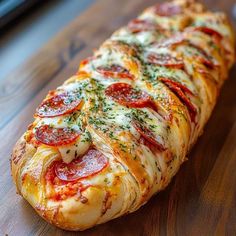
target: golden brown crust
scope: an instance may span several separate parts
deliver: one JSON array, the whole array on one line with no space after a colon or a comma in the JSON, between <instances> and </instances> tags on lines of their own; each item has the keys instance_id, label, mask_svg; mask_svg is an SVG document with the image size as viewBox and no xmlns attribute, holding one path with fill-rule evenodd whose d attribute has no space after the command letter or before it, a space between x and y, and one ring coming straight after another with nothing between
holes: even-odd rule
<instances>
[{"instance_id":1,"label":"golden brown crust","mask_svg":"<svg viewBox=\"0 0 236 236\"><path fill-rule=\"evenodd\" d=\"M20 195L21 193L21 189L20 184L18 178L20 178L21 165L22 166L23 166L27 159L32 157L35 153L36 152L36 148L25 140L24 135L22 135L15 145L12 153L11 162L11 167L12 177L15 184L17 188L17 191Z\"/></svg>"},{"instance_id":2,"label":"golden brown crust","mask_svg":"<svg viewBox=\"0 0 236 236\"><path fill-rule=\"evenodd\" d=\"M124 27L114 33L98 50L93 57L86 60L81 63L78 74L72 77L56 90L50 93L47 98L64 91L79 91L86 99L74 113L52 118L37 117L26 133L17 142L13 150L11 161L12 177L18 191L45 220L61 228L71 230L83 230L136 210L148 201L150 197L166 187L178 170L180 166L186 159L186 155L201 133L209 117L216 102L219 91L228 74L228 70L234 62L234 40L232 31L224 14L207 12L201 4L186 0L175 0L172 4L178 8L174 12L181 10L175 17L169 16L161 16L155 13L157 6L151 7L144 11L137 22L144 27L144 31L139 32L139 27L133 34L128 27ZM152 97L152 107L143 107L136 109L121 105L104 96L104 88L118 82L116 78L104 78L96 68L113 64L119 69L129 73L129 79L122 77L121 81L143 91ZM60 179L53 168L56 161L62 161L67 164L84 154L91 146L106 156L108 163L100 172L75 181L64 181ZM35 137L35 130L44 124L59 127L79 127L85 130L73 144L54 146L40 143ZM168 55L182 61L182 65L174 68L169 65L160 66L145 61L150 52ZM141 129L134 125L134 120L148 126L148 130L156 134L154 142L151 136L146 134L144 128ZM146 20L162 27L161 33L150 28L146 29ZM166 7L161 11L161 15L165 13ZM222 39L218 34L221 29ZM176 40L181 42L172 43ZM171 80L166 82L166 78Z\"/></svg>"}]
</instances>

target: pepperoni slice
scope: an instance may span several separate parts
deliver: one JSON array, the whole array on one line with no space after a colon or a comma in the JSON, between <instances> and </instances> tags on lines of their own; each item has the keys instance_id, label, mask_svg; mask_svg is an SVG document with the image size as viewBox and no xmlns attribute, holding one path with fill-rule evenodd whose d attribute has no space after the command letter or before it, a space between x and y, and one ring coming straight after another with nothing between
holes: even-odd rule
<instances>
[{"instance_id":1,"label":"pepperoni slice","mask_svg":"<svg viewBox=\"0 0 236 236\"><path fill-rule=\"evenodd\" d=\"M108 164L108 159L99 151L94 149L90 149L85 155L74 160L71 163L67 164L62 161L56 162L55 167L55 173L57 177L61 180L66 181L74 181L85 178L91 176L92 176L102 171Z\"/></svg>"},{"instance_id":2,"label":"pepperoni slice","mask_svg":"<svg viewBox=\"0 0 236 236\"><path fill-rule=\"evenodd\" d=\"M146 92L134 89L132 86L126 83L116 83L107 87L105 91L106 96L110 97L113 100L117 102L122 105L134 108L138 108L149 107L155 110L156 110L156 106L153 100L152 99Z\"/></svg>"},{"instance_id":3,"label":"pepperoni slice","mask_svg":"<svg viewBox=\"0 0 236 236\"><path fill-rule=\"evenodd\" d=\"M165 82L169 83L168 82L173 84L173 85L178 87L183 91L189 93L190 95L194 95L192 91L190 90L185 86L178 82L165 78L159 78L160 80L161 81L165 83Z\"/></svg>"},{"instance_id":4,"label":"pepperoni slice","mask_svg":"<svg viewBox=\"0 0 236 236\"><path fill-rule=\"evenodd\" d=\"M178 33L177 34L171 37L172 38L165 39L159 42L154 44L154 46L158 48L169 47L175 47L186 42L186 40L183 35L184 34Z\"/></svg>"},{"instance_id":5,"label":"pepperoni slice","mask_svg":"<svg viewBox=\"0 0 236 236\"><path fill-rule=\"evenodd\" d=\"M202 48L197 45L194 44L190 42L188 42L188 45L194 48L199 52L201 52L199 53L203 55L201 56L197 56L197 57L203 65L204 64L207 68L211 69L214 69L215 65L216 66L212 61L209 56Z\"/></svg>"},{"instance_id":6,"label":"pepperoni slice","mask_svg":"<svg viewBox=\"0 0 236 236\"><path fill-rule=\"evenodd\" d=\"M158 137L149 129L144 125L142 124L138 121L134 119L132 122L132 124L137 131L139 132L142 137L153 145L159 150L162 151L166 150L162 143L163 141Z\"/></svg>"},{"instance_id":7,"label":"pepperoni slice","mask_svg":"<svg viewBox=\"0 0 236 236\"><path fill-rule=\"evenodd\" d=\"M135 20L130 21L128 25L128 29L133 33L138 33L144 31L151 31L160 30L160 27L156 24L152 22L145 20L137 19L133 19Z\"/></svg>"},{"instance_id":8,"label":"pepperoni slice","mask_svg":"<svg viewBox=\"0 0 236 236\"><path fill-rule=\"evenodd\" d=\"M199 59L203 65L204 64L207 68L212 69L214 69L214 65L215 66L212 62L212 61L205 57L199 57Z\"/></svg>"},{"instance_id":9,"label":"pepperoni slice","mask_svg":"<svg viewBox=\"0 0 236 236\"><path fill-rule=\"evenodd\" d=\"M76 94L72 93L63 93L61 94L55 95L52 97L42 102L40 106L36 109L36 115L40 117L52 117L59 116L73 112L79 105L80 104L82 100L78 98Z\"/></svg>"},{"instance_id":10,"label":"pepperoni slice","mask_svg":"<svg viewBox=\"0 0 236 236\"><path fill-rule=\"evenodd\" d=\"M149 63L156 64L154 65L164 66L172 68L180 69L184 68L184 64L182 59L171 56L170 54L150 53L147 57Z\"/></svg>"},{"instance_id":11,"label":"pepperoni slice","mask_svg":"<svg viewBox=\"0 0 236 236\"><path fill-rule=\"evenodd\" d=\"M121 66L113 64L114 65L106 66L100 66L96 68L97 71L106 77L114 78L129 79L133 80L134 79L133 75L130 74L128 70Z\"/></svg>"},{"instance_id":12,"label":"pepperoni slice","mask_svg":"<svg viewBox=\"0 0 236 236\"><path fill-rule=\"evenodd\" d=\"M59 146L68 144L73 142L79 137L80 133L72 129L68 128L54 128L48 125L43 125L36 129L35 136L35 138L40 142L47 145L52 146Z\"/></svg>"},{"instance_id":13,"label":"pepperoni slice","mask_svg":"<svg viewBox=\"0 0 236 236\"><path fill-rule=\"evenodd\" d=\"M213 29L208 27L202 26L198 27L195 27L194 30L199 31L200 31L211 36L214 36L220 39L224 38L223 37L220 33Z\"/></svg>"},{"instance_id":14,"label":"pepperoni slice","mask_svg":"<svg viewBox=\"0 0 236 236\"><path fill-rule=\"evenodd\" d=\"M170 80L172 79L164 78L159 78L159 80L163 82L166 86L168 86L170 90L178 96L181 101L185 104L188 109L192 122L195 122L195 119L197 112L196 108L194 106L189 99L185 94L184 92L186 92L192 95L194 94L188 89L188 88L181 84L177 82Z\"/></svg>"},{"instance_id":15,"label":"pepperoni slice","mask_svg":"<svg viewBox=\"0 0 236 236\"><path fill-rule=\"evenodd\" d=\"M165 3L157 4L155 5L154 10L155 14L157 14L157 15L166 17L173 16L177 15L182 13L182 10L180 6L172 3L166 2Z\"/></svg>"}]
</instances>

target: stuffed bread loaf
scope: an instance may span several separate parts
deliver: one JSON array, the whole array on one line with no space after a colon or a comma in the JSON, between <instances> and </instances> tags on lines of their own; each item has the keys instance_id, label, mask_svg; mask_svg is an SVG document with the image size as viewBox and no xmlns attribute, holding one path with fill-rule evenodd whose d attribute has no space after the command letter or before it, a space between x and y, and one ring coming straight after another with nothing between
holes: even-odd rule
<instances>
[{"instance_id":1,"label":"stuffed bread loaf","mask_svg":"<svg viewBox=\"0 0 236 236\"><path fill-rule=\"evenodd\" d=\"M193 1L175 0L176 1L162 3L146 9L141 15L116 32L90 57L81 62L77 73L55 90L50 92L36 110L35 119L28 129L15 145L11 160L12 176L18 191L46 221L64 229L75 230L83 230L136 210L144 204L156 193L165 188L185 160L188 152L199 136L214 107L220 89L234 61L234 45L233 32L224 13L210 13L200 4Z\"/></svg>"}]
</instances>

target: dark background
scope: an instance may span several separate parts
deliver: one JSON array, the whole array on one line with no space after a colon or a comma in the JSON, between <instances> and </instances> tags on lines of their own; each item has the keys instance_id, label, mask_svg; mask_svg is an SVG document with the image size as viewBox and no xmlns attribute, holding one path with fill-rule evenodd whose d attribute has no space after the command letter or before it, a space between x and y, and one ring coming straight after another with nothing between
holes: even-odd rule
<instances>
[{"instance_id":1,"label":"dark background","mask_svg":"<svg viewBox=\"0 0 236 236\"><path fill-rule=\"evenodd\" d=\"M5 78L9 73L35 53L51 38L66 26L71 21L93 3L96 0L25 0L0 0L0 65L1 67L0 80ZM7 11L10 7L11 1L14 8L11 14ZM9 7L2 6L3 10L1 13L1 3L5 2L8 3ZM30 6L25 7L21 7L21 3L27 2L28 1ZM5 11L6 15L3 15Z\"/></svg>"}]
</instances>

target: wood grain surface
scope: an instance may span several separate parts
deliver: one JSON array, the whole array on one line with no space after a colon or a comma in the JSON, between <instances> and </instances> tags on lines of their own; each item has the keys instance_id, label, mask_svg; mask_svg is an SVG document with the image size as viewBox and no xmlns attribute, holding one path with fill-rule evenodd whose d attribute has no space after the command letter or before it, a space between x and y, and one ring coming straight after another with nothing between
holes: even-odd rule
<instances>
[{"instance_id":1,"label":"wood grain surface","mask_svg":"<svg viewBox=\"0 0 236 236\"><path fill-rule=\"evenodd\" d=\"M0 82L0 165L1 169L0 184L0 235L18 236L33 235L97 235L191 235L195 236L222 235L236 236L236 66L232 69L229 78L223 88L216 107L207 125L203 134L189 155L189 159L182 167L167 189L156 195L144 206L136 212L80 233L63 231L47 223L39 217L28 203L15 193L16 191L11 178L9 160L12 148L14 144L32 120L32 116L36 107L45 96L49 90L55 88L76 71L79 61L84 57L92 54L92 49L98 47L115 29L125 24L139 13L146 7L157 2L157 0L99 0L75 20L27 62ZM220 9L226 11L236 28L231 16L235 0L205 0L205 4L212 10Z\"/></svg>"}]
</instances>

